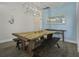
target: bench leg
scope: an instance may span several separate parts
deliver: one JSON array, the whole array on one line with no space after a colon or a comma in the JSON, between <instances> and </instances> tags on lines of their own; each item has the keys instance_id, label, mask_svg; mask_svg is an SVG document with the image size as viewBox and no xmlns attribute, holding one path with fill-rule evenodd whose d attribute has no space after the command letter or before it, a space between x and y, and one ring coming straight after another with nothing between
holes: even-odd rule
<instances>
[{"instance_id":1,"label":"bench leg","mask_svg":"<svg viewBox=\"0 0 79 59\"><path fill-rule=\"evenodd\" d=\"M16 48L17 46L18 50L20 50L19 41L16 42Z\"/></svg>"},{"instance_id":2,"label":"bench leg","mask_svg":"<svg viewBox=\"0 0 79 59\"><path fill-rule=\"evenodd\" d=\"M57 47L60 48L59 44L57 42Z\"/></svg>"}]
</instances>

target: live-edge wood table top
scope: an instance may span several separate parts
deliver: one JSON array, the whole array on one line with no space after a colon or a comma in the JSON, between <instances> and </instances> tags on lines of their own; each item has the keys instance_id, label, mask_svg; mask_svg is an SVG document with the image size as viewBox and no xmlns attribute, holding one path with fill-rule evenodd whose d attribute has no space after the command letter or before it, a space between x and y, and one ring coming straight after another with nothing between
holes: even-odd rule
<instances>
[{"instance_id":1,"label":"live-edge wood table top","mask_svg":"<svg viewBox=\"0 0 79 59\"><path fill-rule=\"evenodd\" d=\"M55 33L57 31L52 31L43 30L39 31L27 32L16 33L12 33L13 35L17 37L21 37L27 40L27 39L30 40L35 40L35 39L40 37L44 35L51 34Z\"/></svg>"}]
</instances>

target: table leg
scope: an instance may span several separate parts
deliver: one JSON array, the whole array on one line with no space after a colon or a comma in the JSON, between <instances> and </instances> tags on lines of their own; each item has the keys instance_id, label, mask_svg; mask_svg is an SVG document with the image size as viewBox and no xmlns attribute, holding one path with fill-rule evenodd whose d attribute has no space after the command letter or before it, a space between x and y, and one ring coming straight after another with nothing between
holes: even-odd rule
<instances>
[{"instance_id":1,"label":"table leg","mask_svg":"<svg viewBox=\"0 0 79 59\"><path fill-rule=\"evenodd\" d=\"M35 42L34 41L30 41L27 49L30 56L33 56L34 54L34 52L32 51L34 47Z\"/></svg>"},{"instance_id":2,"label":"table leg","mask_svg":"<svg viewBox=\"0 0 79 59\"><path fill-rule=\"evenodd\" d=\"M62 35L63 43L64 41L64 33L63 31Z\"/></svg>"},{"instance_id":3,"label":"table leg","mask_svg":"<svg viewBox=\"0 0 79 59\"><path fill-rule=\"evenodd\" d=\"M25 42L26 41L22 40L22 49L25 50Z\"/></svg>"},{"instance_id":4,"label":"table leg","mask_svg":"<svg viewBox=\"0 0 79 59\"><path fill-rule=\"evenodd\" d=\"M63 47L62 45L63 49L65 48L64 37L64 32L62 32L62 43Z\"/></svg>"}]
</instances>

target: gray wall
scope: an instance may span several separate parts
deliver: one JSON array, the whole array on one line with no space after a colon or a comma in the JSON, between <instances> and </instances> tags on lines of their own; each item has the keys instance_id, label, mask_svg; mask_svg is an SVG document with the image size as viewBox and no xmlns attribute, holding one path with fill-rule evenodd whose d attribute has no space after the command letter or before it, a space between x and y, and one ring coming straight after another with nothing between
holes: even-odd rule
<instances>
[{"instance_id":1,"label":"gray wall","mask_svg":"<svg viewBox=\"0 0 79 59\"><path fill-rule=\"evenodd\" d=\"M21 4L17 3L0 3L0 43L3 42L9 41L13 39L11 38L14 38L14 36L12 36L12 33L17 32L22 32L29 31L33 31L34 27L33 29L34 24L33 23L33 19L34 19L32 15L28 14L30 15L24 13L25 11L25 10ZM9 21L12 14L14 16L14 20L15 20L14 24L10 24Z\"/></svg>"}]
</instances>

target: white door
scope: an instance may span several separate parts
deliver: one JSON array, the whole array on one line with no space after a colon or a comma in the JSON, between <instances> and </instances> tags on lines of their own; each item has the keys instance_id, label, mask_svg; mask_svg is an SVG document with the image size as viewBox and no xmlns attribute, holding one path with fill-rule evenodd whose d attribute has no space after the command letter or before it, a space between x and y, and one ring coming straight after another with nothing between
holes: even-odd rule
<instances>
[{"instance_id":1,"label":"white door","mask_svg":"<svg viewBox=\"0 0 79 59\"><path fill-rule=\"evenodd\" d=\"M76 20L77 26L76 24L77 30L76 29L77 36L77 48L79 53L79 3L77 3L76 6Z\"/></svg>"}]
</instances>

